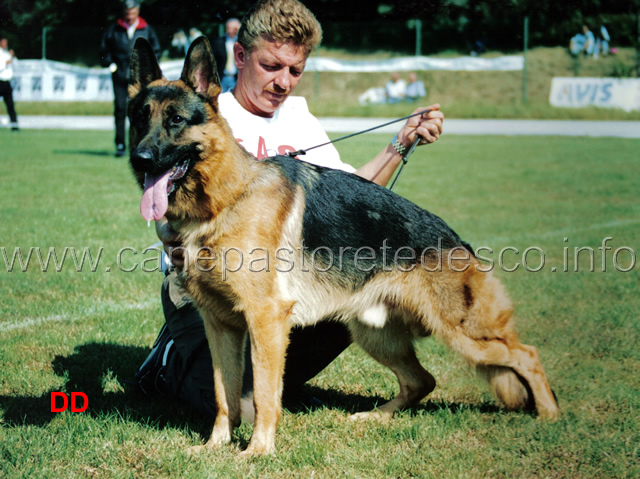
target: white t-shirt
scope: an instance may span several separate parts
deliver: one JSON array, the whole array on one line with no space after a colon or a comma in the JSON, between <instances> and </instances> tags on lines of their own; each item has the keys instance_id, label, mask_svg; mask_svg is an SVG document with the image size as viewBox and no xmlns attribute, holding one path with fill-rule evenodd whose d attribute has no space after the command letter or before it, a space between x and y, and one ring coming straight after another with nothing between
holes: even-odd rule
<instances>
[{"instance_id":1,"label":"white t-shirt","mask_svg":"<svg viewBox=\"0 0 640 479\"><path fill-rule=\"evenodd\" d=\"M403 99L406 94L406 86L407 86L405 81L400 78L397 82L389 81L386 85L386 92L389 98L394 99Z\"/></svg>"},{"instance_id":2,"label":"white t-shirt","mask_svg":"<svg viewBox=\"0 0 640 479\"><path fill-rule=\"evenodd\" d=\"M237 101L231 92L227 92L220 95L218 99L221 114L228 122L237 141L249 152L261 160L268 156L283 155L289 152L312 147L330 141L326 133L316 118L309 111L304 97L289 97L284 103L274 114L273 118L265 118L254 115L243 108ZM345 171L352 173L356 170L352 166L342 162L338 152L332 143L310 151L305 155L300 155L298 159L317 165Z\"/></svg>"},{"instance_id":3,"label":"white t-shirt","mask_svg":"<svg viewBox=\"0 0 640 479\"><path fill-rule=\"evenodd\" d=\"M12 66L14 62L11 62L13 56L6 50L0 47L0 81L10 81L13 77L13 70Z\"/></svg>"}]
</instances>

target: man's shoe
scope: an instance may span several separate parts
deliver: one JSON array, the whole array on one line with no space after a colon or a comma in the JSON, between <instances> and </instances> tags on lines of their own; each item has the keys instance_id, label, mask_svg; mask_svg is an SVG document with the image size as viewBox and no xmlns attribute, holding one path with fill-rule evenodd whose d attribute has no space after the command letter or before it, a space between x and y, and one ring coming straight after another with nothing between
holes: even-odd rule
<instances>
[{"instance_id":1,"label":"man's shoe","mask_svg":"<svg viewBox=\"0 0 640 479\"><path fill-rule=\"evenodd\" d=\"M116 148L116 151L115 156L118 157L122 157L125 155L126 149L125 151L125 146L122 144L118 144Z\"/></svg>"},{"instance_id":2,"label":"man's shoe","mask_svg":"<svg viewBox=\"0 0 640 479\"><path fill-rule=\"evenodd\" d=\"M11 126L11 130L14 131L20 131L20 130L17 123L12 123Z\"/></svg>"},{"instance_id":3,"label":"man's shoe","mask_svg":"<svg viewBox=\"0 0 640 479\"><path fill-rule=\"evenodd\" d=\"M166 380L166 372L169 359L176 351L173 340L165 323L162 328L154 344L150 353L137 372L133 381L137 386L145 395L150 396L159 393L165 393L167 389Z\"/></svg>"}]
</instances>

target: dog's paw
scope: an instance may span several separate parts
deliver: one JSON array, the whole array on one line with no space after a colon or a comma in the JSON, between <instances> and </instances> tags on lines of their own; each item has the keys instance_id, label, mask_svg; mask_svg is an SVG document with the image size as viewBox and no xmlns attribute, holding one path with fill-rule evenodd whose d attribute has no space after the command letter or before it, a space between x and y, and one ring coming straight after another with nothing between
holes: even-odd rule
<instances>
[{"instance_id":1,"label":"dog's paw","mask_svg":"<svg viewBox=\"0 0 640 479\"><path fill-rule=\"evenodd\" d=\"M247 449L247 450L243 451L238 454L238 457L243 460L253 459L252 458L274 454L275 451L267 452L260 452Z\"/></svg>"},{"instance_id":2,"label":"dog's paw","mask_svg":"<svg viewBox=\"0 0 640 479\"><path fill-rule=\"evenodd\" d=\"M253 456L263 456L275 454L275 435L269 434L265 435L258 433L258 435L254 429L254 433L246 450L239 454L241 458L249 458Z\"/></svg>"},{"instance_id":3,"label":"dog's paw","mask_svg":"<svg viewBox=\"0 0 640 479\"><path fill-rule=\"evenodd\" d=\"M187 455L190 456L195 456L200 454L210 448L204 445L200 445L198 446L194 446L187 448Z\"/></svg>"},{"instance_id":4,"label":"dog's paw","mask_svg":"<svg viewBox=\"0 0 640 479\"><path fill-rule=\"evenodd\" d=\"M552 422L558 420L560 417L560 412L559 408L555 408L551 409L547 408L545 409L539 408L538 411L538 417L543 420Z\"/></svg>"},{"instance_id":5,"label":"dog's paw","mask_svg":"<svg viewBox=\"0 0 640 479\"><path fill-rule=\"evenodd\" d=\"M242 451L238 456L243 459L248 459L253 457L271 455L275 454L275 447L266 447L262 448L254 447L249 446L245 451Z\"/></svg>"},{"instance_id":6,"label":"dog's paw","mask_svg":"<svg viewBox=\"0 0 640 479\"><path fill-rule=\"evenodd\" d=\"M379 410L372 410L372 411L356 413L349 416L349 420L354 421L364 421L375 420L381 422L387 422L391 420L393 415L392 413L387 412Z\"/></svg>"}]
</instances>

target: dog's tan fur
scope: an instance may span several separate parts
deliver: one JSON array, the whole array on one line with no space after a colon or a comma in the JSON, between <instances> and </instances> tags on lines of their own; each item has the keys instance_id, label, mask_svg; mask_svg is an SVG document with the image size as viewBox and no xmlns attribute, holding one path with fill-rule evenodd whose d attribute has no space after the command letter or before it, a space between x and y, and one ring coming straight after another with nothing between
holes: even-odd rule
<instances>
[{"instance_id":1,"label":"dog's tan fur","mask_svg":"<svg viewBox=\"0 0 640 479\"><path fill-rule=\"evenodd\" d=\"M210 448L230 441L233 428L239 424L243 362L242 345L247 330L251 336L256 418L253 436L245 454L272 453L275 449L275 432L281 410L280 401L288 333L293 324L312 324L328 316L348 324L355 342L397 375L401 392L387 404L357 417L391 417L396 410L415 404L435 388L435 379L418 363L412 343L414 337L432 334L463 356L486 377L498 397L510 408L524 408L531 398L523 383L528 385L539 415L553 419L559 411L535 348L520 343L512 325L512 305L496 276L476 270L480 264L473 256L461 254L454 267L459 270L468 265L465 272L455 272L445 263L441 272L427 272L426 263L408 272L397 270L377 274L359 288L349 289L335 283L330 276L314 270L305 273L299 266L288 272L279 272L277 266L287 266L281 261L270 264L268 271L252 272L246 266L230 274L221 268L221 252L237 250L247 253L257 248L271 253L281 248L300 249L306 197L301 185L292 183L271 162L258 162L236 142L225 120L218 114L217 99L220 87L198 58L209 55L207 42L197 42L187 60L181 80L169 82L153 74L145 75L144 62L134 56L131 96L135 97L144 89L174 87L206 99L207 122L172 137L163 126L167 110L185 108L179 100L149 101L148 129L141 137L132 119L132 144L135 148L166 142L198 144L199 158L172 198L166 216L179 233L188 252L183 281L203 316L213 362L217 415L210 439L204 447ZM236 269L231 254L228 259Z\"/></svg>"}]
</instances>

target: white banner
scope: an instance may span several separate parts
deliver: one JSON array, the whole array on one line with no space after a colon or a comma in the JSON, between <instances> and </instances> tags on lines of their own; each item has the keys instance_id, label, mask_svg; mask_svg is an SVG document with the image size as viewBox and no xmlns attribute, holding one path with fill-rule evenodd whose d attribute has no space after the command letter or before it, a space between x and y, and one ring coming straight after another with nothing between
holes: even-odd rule
<instances>
[{"instance_id":1,"label":"white banner","mask_svg":"<svg viewBox=\"0 0 640 479\"><path fill-rule=\"evenodd\" d=\"M11 81L13 88L14 101L113 101L113 90L111 74L108 68L85 68L48 60L18 60L14 67L14 75ZM163 62L161 68L167 78L178 79L182 70L183 60Z\"/></svg>"},{"instance_id":2,"label":"white banner","mask_svg":"<svg viewBox=\"0 0 640 479\"><path fill-rule=\"evenodd\" d=\"M48 60L18 60L14 66L14 77L12 81L15 101L113 101L113 92L111 74L107 68L86 68ZM510 71L523 69L523 56L504 56L490 59L471 57L445 58L415 57L405 57L376 61L352 61L317 57L309 58L304 71L345 72L380 72L438 70L461 71ZM178 79L183 67L184 60L171 60L160 65L165 77L170 80Z\"/></svg>"},{"instance_id":3,"label":"white banner","mask_svg":"<svg viewBox=\"0 0 640 479\"><path fill-rule=\"evenodd\" d=\"M523 56L505 56L493 58L464 57L450 58L433 58L424 56L403 57L376 61L360 61L342 60L320 57L312 57L307 62L305 71L344 72L388 72L411 71L442 70L451 71L518 71L523 69L524 61Z\"/></svg>"},{"instance_id":4,"label":"white banner","mask_svg":"<svg viewBox=\"0 0 640 479\"><path fill-rule=\"evenodd\" d=\"M605 108L618 108L628 111L640 109L640 79L587 78L571 78L555 77L552 82L549 102L552 106L570 108L580 108L588 106L593 106Z\"/></svg>"},{"instance_id":5,"label":"white banner","mask_svg":"<svg viewBox=\"0 0 640 479\"><path fill-rule=\"evenodd\" d=\"M62 63L44 60L19 60L14 66L14 75L12 81L14 101L113 101L113 93L111 75L108 69L83 68Z\"/></svg>"}]
</instances>

